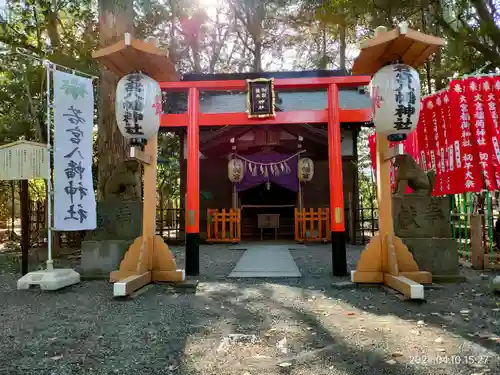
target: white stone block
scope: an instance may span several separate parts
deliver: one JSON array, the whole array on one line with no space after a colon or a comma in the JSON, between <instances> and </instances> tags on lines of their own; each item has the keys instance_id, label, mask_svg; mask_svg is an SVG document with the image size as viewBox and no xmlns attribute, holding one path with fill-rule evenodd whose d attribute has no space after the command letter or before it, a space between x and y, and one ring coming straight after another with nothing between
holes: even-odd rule
<instances>
[{"instance_id":1,"label":"white stone block","mask_svg":"<svg viewBox=\"0 0 500 375\"><path fill-rule=\"evenodd\" d=\"M80 274L72 269L55 269L53 270L43 270L31 272L20 278L17 283L17 288L21 290L29 289L32 286L39 286L41 290L57 290L80 282Z\"/></svg>"},{"instance_id":2,"label":"white stone block","mask_svg":"<svg viewBox=\"0 0 500 375\"><path fill-rule=\"evenodd\" d=\"M500 292L500 276L496 276L493 280L492 285L493 285L493 289L497 292Z\"/></svg>"}]
</instances>

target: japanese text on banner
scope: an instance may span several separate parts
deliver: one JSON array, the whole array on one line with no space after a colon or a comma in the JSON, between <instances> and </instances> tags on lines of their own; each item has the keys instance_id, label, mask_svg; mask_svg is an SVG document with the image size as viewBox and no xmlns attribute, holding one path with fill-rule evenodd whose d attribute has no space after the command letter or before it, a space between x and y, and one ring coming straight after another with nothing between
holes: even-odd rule
<instances>
[{"instance_id":1,"label":"japanese text on banner","mask_svg":"<svg viewBox=\"0 0 500 375\"><path fill-rule=\"evenodd\" d=\"M427 136L425 130L424 118L423 113L425 111L425 107L421 104L421 110L417 126L415 133L416 133L417 141L416 149L415 149L418 154L419 165L422 170L427 171L427 166L426 161L427 159L425 150L427 149Z\"/></svg>"},{"instance_id":2,"label":"japanese text on banner","mask_svg":"<svg viewBox=\"0 0 500 375\"><path fill-rule=\"evenodd\" d=\"M435 141L433 137L433 129L431 111L432 105L429 97L422 100L422 112L420 116L423 118L421 123L424 128L424 136L426 144L425 150L426 170L436 170L435 162L435 158L433 158L434 153L433 148Z\"/></svg>"},{"instance_id":3,"label":"japanese text on banner","mask_svg":"<svg viewBox=\"0 0 500 375\"><path fill-rule=\"evenodd\" d=\"M59 71L54 71L53 75L54 93L54 226L56 230L67 231L91 230L96 228L96 205L92 175L92 139L94 102L92 80Z\"/></svg>"},{"instance_id":4,"label":"japanese text on banner","mask_svg":"<svg viewBox=\"0 0 500 375\"><path fill-rule=\"evenodd\" d=\"M443 141L440 132L440 107L442 103L440 98L436 95L426 98L427 118L429 119L428 124L429 134L432 135L430 140L431 142L429 146L431 157L432 169L434 169L436 173L436 182L433 191L435 195L443 195L443 167L441 161L441 145Z\"/></svg>"},{"instance_id":5,"label":"japanese text on banner","mask_svg":"<svg viewBox=\"0 0 500 375\"><path fill-rule=\"evenodd\" d=\"M488 134L488 139L491 140L489 147L490 147L490 162L494 175L492 178L496 184L497 188L500 187L500 136L498 127L499 125L499 120L496 95L500 94L500 81L497 81L498 78L486 77L479 78L479 84L481 89L484 108L486 130ZM495 89L497 85L499 89Z\"/></svg>"},{"instance_id":6,"label":"japanese text on banner","mask_svg":"<svg viewBox=\"0 0 500 375\"><path fill-rule=\"evenodd\" d=\"M442 158L444 158L444 174L443 178L444 186L444 193L451 194L451 174L453 170L454 166L454 156L453 143L451 139L451 133L450 122L448 118L450 114L450 103L448 91L445 91L438 94L440 98L441 103L440 108L440 114L443 138L444 138L442 153Z\"/></svg>"},{"instance_id":7,"label":"japanese text on banner","mask_svg":"<svg viewBox=\"0 0 500 375\"><path fill-rule=\"evenodd\" d=\"M496 190L496 182L494 179L494 172L491 163L491 152L492 146L490 129L488 129L485 119L485 110L483 102L482 90L482 86L479 78L470 78L465 81L466 95L472 127L472 133L475 140L473 146L478 156L479 165L480 165L484 184L483 188L492 191Z\"/></svg>"},{"instance_id":8,"label":"japanese text on banner","mask_svg":"<svg viewBox=\"0 0 500 375\"><path fill-rule=\"evenodd\" d=\"M456 193L471 192L478 192L482 190L483 186L481 172L478 155L474 147L474 139L473 130L469 113L469 106L465 92L465 82L460 80L453 80L450 85L450 104L452 112L451 114L453 134L452 139L454 141L455 161L456 170L454 174L455 179L452 183L452 188Z\"/></svg>"}]
</instances>

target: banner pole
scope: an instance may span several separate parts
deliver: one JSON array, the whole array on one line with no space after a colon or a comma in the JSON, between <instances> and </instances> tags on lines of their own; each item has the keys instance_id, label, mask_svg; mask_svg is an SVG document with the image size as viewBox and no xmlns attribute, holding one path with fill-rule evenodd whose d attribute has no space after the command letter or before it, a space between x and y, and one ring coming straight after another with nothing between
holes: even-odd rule
<instances>
[{"instance_id":1,"label":"banner pole","mask_svg":"<svg viewBox=\"0 0 500 375\"><path fill-rule=\"evenodd\" d=\"M47 93L46 91L47 99L47 126L47 131L48 167L48 171L47 186L46 190L47 194L47 208L48 246L47 271L53 271L52 246L52 172L51 164L52 156L51 133L51 106L52 108L50 92L51 88L51 77L52 65L49 61L46 64Z\"/></svg>"}]
</instances>

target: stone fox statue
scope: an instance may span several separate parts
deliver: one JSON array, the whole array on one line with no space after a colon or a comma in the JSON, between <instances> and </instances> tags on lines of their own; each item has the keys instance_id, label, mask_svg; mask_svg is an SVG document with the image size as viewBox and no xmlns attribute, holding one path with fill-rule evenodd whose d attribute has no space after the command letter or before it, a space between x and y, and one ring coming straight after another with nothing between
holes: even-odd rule
<instances>
[{"instance_id":1,"label":"stone fox statue","mask_svg":"<svg viewBox=\"0 0 500 375\"><path fill-rule=\"evenodd\" d=\"M394 159L394 167L397 168L396 175L396 186L393 194L399 196L403 196L407 186L413 190L413 194L424 196L431 196L435 183L435 171L433 170L425 172L420 168L412 157L408 154L402 154L396 156Z\"/></svg>"},{"instance_id":2,"label":"stone fox statue","mask_svg":"<svg viewBox=\"0 0 500 375\"><path fill-rule=\"evenodd\" d=\"M141 185L137 173L140 169L140 165L136 160L128 159L118 164L113 173L107 181L105 187L104 198L119 197L117 198L128 200L134 200L141 199Z\"/></svg>"}]
</instances>

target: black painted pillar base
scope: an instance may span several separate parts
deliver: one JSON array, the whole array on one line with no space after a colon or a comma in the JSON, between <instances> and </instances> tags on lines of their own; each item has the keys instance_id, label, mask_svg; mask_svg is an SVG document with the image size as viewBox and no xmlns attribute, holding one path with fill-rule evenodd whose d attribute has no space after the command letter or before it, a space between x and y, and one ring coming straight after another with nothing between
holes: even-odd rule
<instances>
[{"instance_id":1,"label":"black painted pillar base","mask_svg":"<svg viewBox=\"0 0 500 375\"><path fill-rule=\"evenodd\" d=\"M341 232L331 232L332 252L333 276L346 276L347 274L346 244L345 239L345 232L343 231Z\"/></svg>"},{"instance_id":2,"label":"black painted pillar base","mask_svg":"<svg viewBox=\"0 0 500 375\"><path fill-rule=\"evenodd\" d=\"M186 275L191 276L195 276L199 275L199 255L200 233L186 233L185 258L185 269Z\"/></svg>"}]
</instances>

